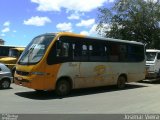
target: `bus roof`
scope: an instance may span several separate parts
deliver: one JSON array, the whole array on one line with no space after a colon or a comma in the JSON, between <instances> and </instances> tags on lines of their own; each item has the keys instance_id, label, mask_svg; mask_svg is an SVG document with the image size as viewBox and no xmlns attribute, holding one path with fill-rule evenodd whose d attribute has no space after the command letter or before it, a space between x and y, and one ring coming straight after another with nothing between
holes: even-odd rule
<instances>
[{"instance_id":1,"label":"bus roof","mask_svg":"<svg viewBox=\"0 0 160 120\"><path fill-rule=\"evenodd\" d=\"M143 43L135 41L124 40L118 39L109 38L99 37L92 37L79 34L77 34L69 32L60 32L56 33L47 33L42 35L62 35L75 37L86 38L94 39L98 40L111 41L120 42L125 43L129 43L134 44L145 45Z\"/></svg>"},{"instance_id":2,"label":"bus roof","mask_svg":"<svg viewBox=\"0 0 160 120\"><path fill-rule=\"evenodd\" d=\"M147 49L146 52L160 52L160 50L156 49Z\"/></svg>"}]
</instances>

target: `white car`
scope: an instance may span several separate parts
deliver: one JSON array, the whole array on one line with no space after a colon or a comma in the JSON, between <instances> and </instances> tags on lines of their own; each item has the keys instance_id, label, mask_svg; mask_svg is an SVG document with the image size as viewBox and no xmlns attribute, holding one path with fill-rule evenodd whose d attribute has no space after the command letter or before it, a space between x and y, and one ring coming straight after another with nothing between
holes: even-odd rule
<instances>
[{"instance_id":1,"label":"white car","mask_svg":"<svg viewBox=\"0 0 160 120\"><path fill-rule=\"evenodd\" d=\"M146 59L147 57L146 64L146 77L147 79L151 79L152 81L152 79L159 80L158 78L160 78L160 50L152 49L147 49L146 52Z\"/></svg>"},{"instance_id":2,"label":"white car","mask_svg":"<svg viewBox=\"0 0 160 120\"><path fill-rule=\"evenodd\" d=\"M9 68L4 65L5 64L0 63L0 88L2 89L6 89L10 88L10 84L11 84L13 79L12 74Z\"/></svg>"}]
</instances>

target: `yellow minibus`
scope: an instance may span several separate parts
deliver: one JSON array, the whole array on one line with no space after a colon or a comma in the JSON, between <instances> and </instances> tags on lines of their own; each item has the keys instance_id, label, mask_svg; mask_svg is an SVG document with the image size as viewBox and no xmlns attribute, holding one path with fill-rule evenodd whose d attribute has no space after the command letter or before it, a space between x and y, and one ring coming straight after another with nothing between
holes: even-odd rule
<instances>
[{"instance_id":1,"label":"yellow minibus","mask_svg":"<svg viewBox=\"0 0 160 120\"><path fill-rule=\"evenodd\" d=\"M9 50L9 54L10 55L6 56L0 58L0 63L4 63L9 69L10 67L11 72L12 70L12 75L14 73L15 69L15 65L18 59L25 48L26 47L13 47L15 48L10 48Z\"/></svg>"},{"instance_id":2,"label":"yellow minibus","mask_svg":"<svg viewBox=\"0 0 160 120\"><path fill-rule=\"evenodd\" d=\"M125 87L125 82L133 82L143 80L145 77L145 45L139 42L107 38L103 38L89 37L83 35L65 32L61 32L59 33L49 33L40 35L36 37L31 41L22 54L17 63L16 68L15 76L14 78L15 84L19 85L33 89L37 91L45 90L46 91L55 90L56 94L61 96L66 95L73 89L93 87L101 86L114 85L121 89Z\"/></svg>"}]
</instances>

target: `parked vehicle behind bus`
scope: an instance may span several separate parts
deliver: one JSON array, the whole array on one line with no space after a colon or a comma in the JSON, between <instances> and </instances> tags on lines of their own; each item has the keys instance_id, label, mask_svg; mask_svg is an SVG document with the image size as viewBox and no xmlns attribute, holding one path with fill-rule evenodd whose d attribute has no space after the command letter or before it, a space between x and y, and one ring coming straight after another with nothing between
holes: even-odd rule
<instances>
[{"instance_id":1,"label":"parked vehicle behind bus","mask_svg":"<svg viewBox=\"0 0 160 120\"><path fill-rule=\"evenodd\" d=\"M146 73L147 71L146 76L147 79L152 79L150 80L155 79L155 80L160 77L160 50L152 49L147 49L146 52L146 58L147 56L146 65Z\"/></svg>"},{"instance_id":2,"label":"parked vehicle behind bus","mask_svg":"<svg viewBox=\"0 0 160 120\"><path fill-rule=\"evenodd\" d=\"M10 85L13 79L12 75L9 68L4 65L5 64L0 63L0 89L6 89L10 88Z\"/></svg>"},{"instance_id":3,"label":"parked vehicle behind bus","mask_svg":"<svg viewBox=\"0 0 160 120\"><path fill-rule=\"evenodd\" d=\"M9 45L0 45L0 58L6 57L10 54L9 53L10 48L14 48L19 46Z\"/></svg>"},{"instance_id":4,"label":"parked vehicle behind bus","mask_svg":"<svg viewBox=\"0 0 160 120\"><path fill-rule=\"evenodd\" d=\"M12 72L13 74L15 70L15 65L18 59L25 48L23 47L16 47L14 48L10 48L9 51L9 55L5 57L0 58L0 62L5 64L9 69L10 67L10 69Z\"/></svg>"},{"instance_id":5,"label":"parked vehicle behind bus","mask_svg":"<svg viewBox=\"0 0 160 120\"><path fill-rule=\"evenodd\" d=\"M92 87L111 85L116 85L120 88L124 88L126 82L133 82L143 80L145 77L145 49L143 44L138 42L120 40L116 39L104 38L99 38L87 37L82 35L70 33L63 32L58 34L52 33L44 34L36 37L33 39L22 54L16 66L15 79L15 84L20 85L37 90L55 90L56 93L61 96L66 95L73 89Z\"/></svg>"}]
</instances>

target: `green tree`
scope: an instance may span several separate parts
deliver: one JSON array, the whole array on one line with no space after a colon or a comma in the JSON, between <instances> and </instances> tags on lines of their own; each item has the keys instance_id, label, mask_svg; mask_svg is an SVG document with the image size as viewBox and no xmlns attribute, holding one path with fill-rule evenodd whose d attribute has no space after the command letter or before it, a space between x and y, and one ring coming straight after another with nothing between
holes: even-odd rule
<instances>
[{"instance_id":1,"label":"green tree","mask_svg":"<svg viewBox=\"0 0 160 120\"><path fill-rule=\"evenodd\" d=\"M131 40L142 42L146 44L148 49L149 48L153 48L160 49L160 0L117 0L114 5L111 9L105 8L99 8L98 19L98 24L97 29L99 33L100 34L106 37L114 38L118 39Z\"/></svg>"}]
</instances>

